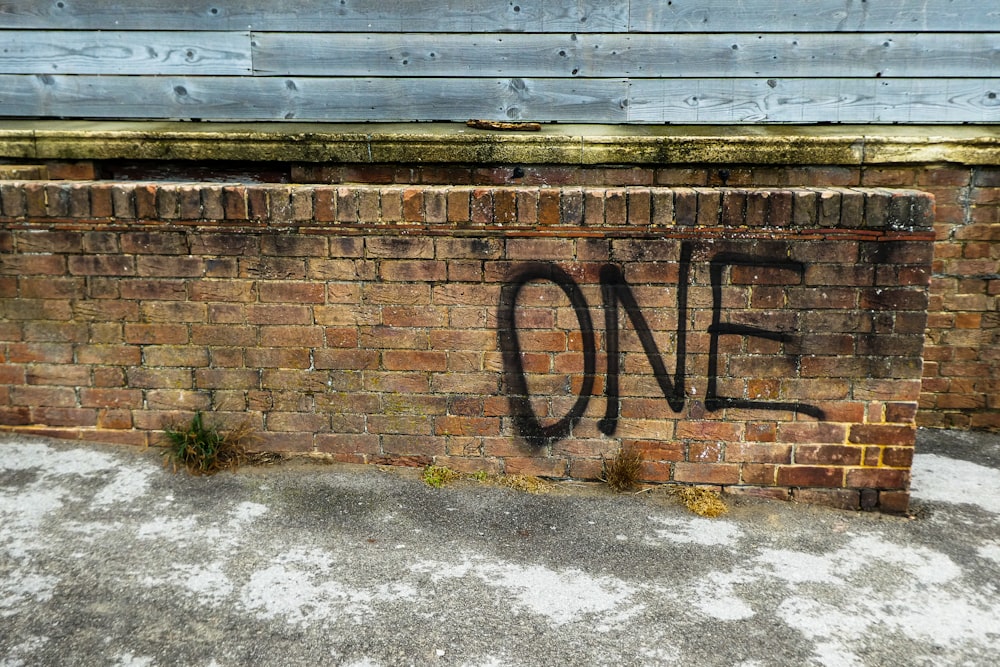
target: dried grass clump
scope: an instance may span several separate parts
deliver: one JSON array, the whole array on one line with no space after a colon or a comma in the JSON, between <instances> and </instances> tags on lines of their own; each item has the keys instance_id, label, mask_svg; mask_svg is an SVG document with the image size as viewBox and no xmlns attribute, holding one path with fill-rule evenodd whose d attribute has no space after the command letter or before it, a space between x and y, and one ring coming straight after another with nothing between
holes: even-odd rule
<instances>
[{"instance_id":1,"label":"dried grass clump","mask_svg":"<svg viewBox=\"0 0 1000 667\"><path fill-rule=\"evenodd\" d=\"M480 470L469 474L464 474L444 466L429 465L423 469L422 480L427 484L435 488L440 488L455 481L463 479L501 487L532 494L541 494L546 493L550 490L552 485L537 477L522 475L503 475L491 474L484 470Z\"/></svg>"},{"instance_id":2,"label":"dried grass clump","mask_svg":"<svg viewBox=\"0 0 1000 667\"><path fill-rule=\"evenodd\" d=\"M643 459L641 451L632 447L621 447L616 453L615 457L610 460L603 459L603 475L602 479L614 492L624 492L634 488L640 477L642 461Z\"/></svg>"},{"instance_id":3,"label":"dried grass clump","mask_svg":"<svg viewBox=\"0 0 1000 667\"><path fill-rule=\"evenodd\" d=\"M687 508L700 516L715 518L728 512L728 507L722 499L718 492L711 490L697 487L685 486L678 486L671 488L670 493L678 497Z\"/></svg>"},{"instance_id":4,"label":"dried grass clump","mask_svg":"<svg viewBox=\"0 0 1000 667\"><path fill-rule=\"evenodd\" d=\"M552 485L537 477L524 475L501 475L493 478L496 485L531 494L543 494L550 491Z\"/></svg>"},{"instance_id":5,"label":"dried grass clump","mask_svg":"<svg viewBox=\"0 0 1000 667\"><path fill-rule=\"evenodd\" d=\"M198 411L189 424L165 428L165 437L168 445L165 454L165 464L172 464L174 471L183 468L195 475L211 475L223 470L237 467L249 460L246 447L254 440L254 429L248 420L229 430L222 430L206 422L202 413Z\"/></svg>"}]
</instances>

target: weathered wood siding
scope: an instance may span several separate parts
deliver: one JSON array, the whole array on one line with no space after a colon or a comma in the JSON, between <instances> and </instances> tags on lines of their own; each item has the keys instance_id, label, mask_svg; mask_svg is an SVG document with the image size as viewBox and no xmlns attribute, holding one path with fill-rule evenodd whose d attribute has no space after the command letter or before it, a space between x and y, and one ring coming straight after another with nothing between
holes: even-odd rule
<instances>
[{"instance_id":1,"label":"weathered wood siding","mask_svg":"<svg viewBox=\"0 0 1000 667\"><path fill-rule=\"evenodd\" d=\"M175 4L158 0L6 0L0 4L0 117L157 118L240 120L392 121L489 119L621 123L907 123L1000 123L1000 3L977 0L739 0L510 0L431 1L427 0L195 0Z\"/></svg>"}]
</instances>

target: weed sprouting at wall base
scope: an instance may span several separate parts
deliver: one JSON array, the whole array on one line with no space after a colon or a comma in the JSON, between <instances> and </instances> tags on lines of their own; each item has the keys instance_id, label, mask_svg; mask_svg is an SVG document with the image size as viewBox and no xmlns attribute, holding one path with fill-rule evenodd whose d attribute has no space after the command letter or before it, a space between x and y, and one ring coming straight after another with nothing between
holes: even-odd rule
<instances>
[{"instance_id":1,"label":"weed sprouting at wall base","mask_svg":"<svg viewBox=\"0 0 1000 667\"><path fill-rule=\"evenodd\" d=\"M640 478L642 462L642 454L638 449L627 447L621 447L612 460L603 460L603 475L602 479L613 491L622 492L633 488Z\"/></svg>"},{"instance_id":2,"label":"weed sprouting at wall base","mask_svg":"<svg viewBox=\"0 0 1000 667\"><path fill-rule=\"evenodd\" d=\"M247 461L246 445L252 440L253 433L249 423L244 423L232 429L224 431L213 425L207 423L202 413L198 411L187 425L166 428L164 432L167 443L167 449L165 453L165 464L171 464L175 471L182 467L196 475L211 475L222 470L234 468Z\"/></svg>"}]
</instances>

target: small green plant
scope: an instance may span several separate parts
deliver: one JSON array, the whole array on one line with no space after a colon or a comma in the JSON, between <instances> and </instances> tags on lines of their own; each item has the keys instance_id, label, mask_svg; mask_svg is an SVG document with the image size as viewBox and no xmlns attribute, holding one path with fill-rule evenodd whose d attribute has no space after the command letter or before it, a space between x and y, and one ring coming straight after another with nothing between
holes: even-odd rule
<instances>
[{"instance_id":1,"label":"small green plant","mask_svg":"<svg viewBox=\"0 0 1000 667\"><path fill-rule=\"evenodd\" d=\"M486 470L478 470L470 475L471 478L476 481L482 483L486 482L489 479L489 475Z\"/></svg>"},{"instance_id":2,"label":"small green plant","mask_svg":"<svg viewBox=\"0 0 1000 667\"><path fill-rule=\"evenodd\" d=\"M603 460L603 475L602 479L614 492L621 492L633 489L640 477L642 461L642 452L632 447L621 447L611 460Z\"/></svg>"},{"instance_id":3,"label":"small green plant","mask_svg":"<svg viewBox=\"0 0 1000 667\"><path fill-rule=\"evenodd\" d=\"M422 478L425 483L435 488L440 488L447 484L460 478L461 474L447 467L430 465L424 468Z\"/></svg>"},{"instance_id":4,"label":"small green plant","mask_svg":"<svg viewBox=\"0 0 1000 667\"><path fill-rule=\"evenodd\" d=\"M198 411L187 425L165 428L167 447L165 454L165 463L171 463L175 471L182 467L196 475L210 475L225 469L234 468L247 460L246 444L252 439L253 431L248 421L226 432L207 423L202 413Z\"/></svg>"}]
</instances>

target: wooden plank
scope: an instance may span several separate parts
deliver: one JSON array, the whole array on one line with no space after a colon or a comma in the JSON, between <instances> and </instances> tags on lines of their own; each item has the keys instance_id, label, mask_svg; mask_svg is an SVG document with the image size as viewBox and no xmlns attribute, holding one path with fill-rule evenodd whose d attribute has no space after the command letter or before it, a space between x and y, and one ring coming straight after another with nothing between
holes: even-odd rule
<instances>
[{"instance_id":1,"label":"wooden plank","mask_svg":"<svg viewBox=\"0 0 1000 667\"><path fill-rule=\"evenodd\" d=\"M60 2L32 0L5 0L0 8L0 28L43 29L96 29L143 30L154 26L159 30L242 30L368 32L662 32L666 33L713 32L771 32L892 31L995 32L1000 30L1000 6L993 0L783 0L551 0L467 0L460 2L445 0L288 0L278 3L267 0L190 0L181 4L155 0L77 0Z\"/></svg>"},{"instance_id":2,"label":"wooden plank","mask_svg":"<svg viewBox=\"0 0 1000 667\"><path fill-rule=\"evenodd\" d=\"M421 121L434 120L463 121L470 118L625 123L627 83L623 80L495 79L284 78L280 77L147 77L71 75L0 75L0 116L45 117L165 119L359 121Z\"/></svg>"},{"instance_id":3,"label":"wooden plank","mask_svg":"<svg viewBox=\"0 0 1000 667\"><path fill-rule=\"evenodd\" d=\"M159 0L69 0L62 2L31 0L5 0L0 6L0 28L43 29L93 29L142 30L154 27L158 30L251 30L341 32L616 32L626 30L628 0L513 0L506 2L491 0L299 0L190 0L181 4Z\"/></svg>"},{"instance_id":4,"label":"wooden plank","mask_svg":"<svg viewBox=\"0 0 1000 667\"><path fill-rule=\"evenodd\" d=\"M630 0L629 32L698 33L751 32L822 32L845 31L902 32L923 31L962 32L995 32L1000 30L1000 4L992 0L814 0L807 1L743 0Z\"/></svg>"},{"instance_id":5,"label":"wooden plank","mask_svg":"<svg viewBox=\"0 0 1000 667\"><path fill-rule=\"evenodd\" d=\"M251 70L250 32L134 32L112 31L2 31L0 35L3 45L0 49L0 74L31 74L46 73L79 74L230 75L249 74Z\"/></svg>"},{"instance_id":6,"label":"wooden plank","mask_svg":"<svg viewBox=\"0 0 1000 667\"><path fill-rule=\"evenodd\" d=\"M704 79L696 80L658 79L633 79L630 84L629 121L643 123L819 123L823 122L842 123L995 123L1000 122L1000 79Z\"/></svg>"},{"instance_id":7,"label":"wooden plank","mask_svg":"<svg viewBox=\"0 0 1000 667\"><path fill-rule=\"evenodd\" d=\"M985 78L1000 76L1000 34L924 33L705 34L666 35L640 34L373 34L253 33L254 73L268 75L317 76L413 76L610 77L678 78L693 77L898 77Z\"/></svg>"},{"instance_id":8,"label":"wooden plank","mask_svg":"<svg viewBox=\"0 0 1000 667\"><path fill-rule=\"evenodd\" d=\"M477 79L435 78L430 79L233 77L146 77L38 75L0 75L0 114L7 116L99 118L194 118L224 120L408 121L488 119L615 123L712 123L833 122L846 123L919 122L923 123L1000 122L1000 79L631 79Z\"/></svg>"}]
</instances>

